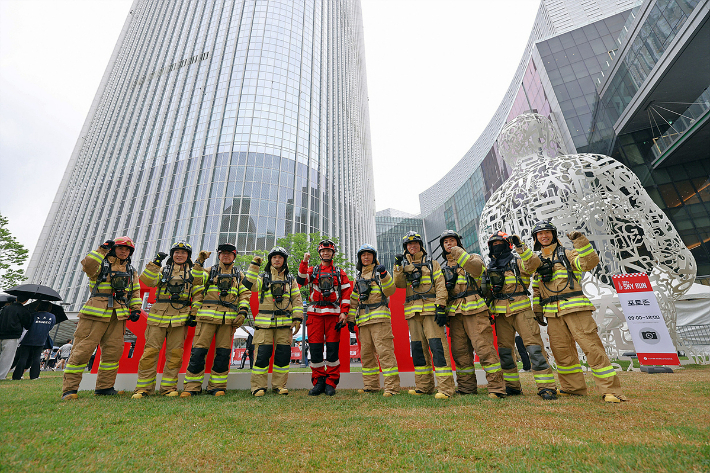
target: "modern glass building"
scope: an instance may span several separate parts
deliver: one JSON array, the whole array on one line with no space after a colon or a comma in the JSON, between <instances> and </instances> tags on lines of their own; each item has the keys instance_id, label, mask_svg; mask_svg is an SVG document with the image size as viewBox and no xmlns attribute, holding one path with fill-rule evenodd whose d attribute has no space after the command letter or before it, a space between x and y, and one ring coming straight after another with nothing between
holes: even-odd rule
<instances>
[{"instance_id":1,"label":"modern glass building","mask_svg":"<svg viewBox=\"0 0 710 473\"><path fill-rule=\"evenodd\" d=\"M592 0L581 2L574 0L542 0L520 65L498 109L482 134L462 159L436 184L420 194L420 206L427 240L438 246L438 237L444 229L456 230L463 235L463 243L468 251L479 252L478 237L479 217L488 198L509 176L510 170L499 155L496 140L503 125L523 112L532 111L547 116L559 129L563 141L562 152L573 153L587 146L597 94L595 85L612 59L630 11L637 2L633 0Z\"/></svg>"},{"instance_id":2,"label":"modern glass building","mask_svg":"<svg viewBox=\"0 0 710 473\"><path fill-rule=\"evenodd\" d=\"M140 267L158 251L166 251L176 239L186 238L196 250L215 250L219 242L234 242L241 253L270 248L278 238L294 232L322 232L339 238L344 254L353 255L360 241L375 241L374 201L363 33L359 0L217 0L211 1L135 0L114 50L33 255L28 271L30 279L52 285L75 309L89 293L78 261L107 238L126 234L135 240L134 266Z\"/></svg>"},{"instance_id":3,"label":"modern glass building","mask_svg":"<svg viewBox=\"0 0 710 473\"><path fill-rule=\"evenodd\" d=\"M375 217L378 257L379 262L391 271L394 266L394 256L403 252L402 239L405 234L410 231L415 231L424 236L423 221L419 216L412 215L395 209L388 209L377 212Z\"/></svg>"},{"instance_id":4,"label":"modern glass building","mask_svg":"<svg viewBox=\"0 0 710 473\"><path fill-rule=\"evenodd\" d=\"M623 39L613 61L598 82L599 94L596 104L590 143L585 149L611 156L632 169L656 204L665 212L694 256L698 265L698 279L710 285L710 2L695 0L646 0L637 6L630 17Z\"/></svg>"}]
</instances>

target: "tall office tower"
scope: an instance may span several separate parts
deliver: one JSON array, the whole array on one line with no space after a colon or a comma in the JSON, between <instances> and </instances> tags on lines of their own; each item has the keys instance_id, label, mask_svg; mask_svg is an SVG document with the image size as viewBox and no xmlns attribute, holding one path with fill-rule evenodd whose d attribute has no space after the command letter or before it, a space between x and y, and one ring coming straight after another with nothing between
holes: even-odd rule
<instances>
[{"instance_id":1,"label":"tall office tower","mask_svg":"<svg viewBox=\"0 0 710 473\"><path fill-rule=\"evenodd\" d=\"M135 0L98 90L27 271L31 279L51 285L75 308L89 295L79 261L104 240L126 234L135 240L134 266L140 267L158 251L167 251L176 239L185 237L195 250L215 250L219 242L234 242L241 253L270 248L278 238L293 233L319 231L341 239L341 251L351 257L360 241L375 241L374 200L362 20L359 0Z\"/></svg>"}]
</instances>

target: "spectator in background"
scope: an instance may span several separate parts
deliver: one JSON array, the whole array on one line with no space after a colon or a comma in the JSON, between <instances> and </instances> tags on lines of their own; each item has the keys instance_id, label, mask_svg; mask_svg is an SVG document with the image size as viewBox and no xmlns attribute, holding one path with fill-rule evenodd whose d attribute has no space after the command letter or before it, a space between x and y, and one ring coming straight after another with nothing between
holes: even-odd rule
<instances>
[{"instance_id":1,"label":"spectator in background","mask_svg":"<svg viewBox=\"0 0 710 473\"><path fill-rule=\"evenodd\" d=\"M31 327L33 319L32 315L28 309L24 306L28 299L22 299L18 298L17 301L5 305L0 311L0 380L4 380L11 367L15 357L15 353L19 345L23 330L27 330Z\"/></svg>"},{"instance_id":2,"label":"spectator in background","mask_svg":"<svg viewBox=\"0 0 710 473\"><path fill-rule=\"evenodd\" d=\"M249 334L246 340L246 348L242 356L240 369L244 369L245 364L247 356L249 357L250 369L254 368L253 367L254 351L253 337L253 333L249 331Z\"/></svg>"},{"instance_id":3,"label":"spectator in background","mask_svg":"<svg viewBox=\"0 0 710 473\"><path fill-rule=\"evenodd\" d=\"M57 363L55 369L65 369L66 363L69 358L71 352L72 346L72 340L70 339L63 345L59 349L57 357Z\"/></svg>"},{"instance_id":4,"label":"spectator in background","mask_svg":"<svg viewBox=\"0 0 710 473\"><path fill-rule=\"evenodd\" d=\"M21 380L26 368L30 366L30 379L38 379L40 370L40 358L51 329L55 324L56 320L55 316L49 312L51 305L47 302L41 301L37 306L37 312L32 313L32 324L23 338L17 351L17 363L12 378L14 380Z\"/></svg>"}]
</instances>

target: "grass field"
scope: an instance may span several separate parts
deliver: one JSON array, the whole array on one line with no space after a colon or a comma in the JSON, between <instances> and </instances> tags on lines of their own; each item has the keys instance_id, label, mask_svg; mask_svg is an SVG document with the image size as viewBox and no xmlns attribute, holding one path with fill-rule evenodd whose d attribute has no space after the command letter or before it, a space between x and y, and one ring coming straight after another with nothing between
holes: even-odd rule
<instances>
[{"instance_id":1,"label":"grass field","mask_svg":"<svg viewBox=\"0 0 710 473\"><path fill-rule=\"evenodd\" d=\"M631 401L616 405L604 404L597 395L546 401L535 396L531 373L521 373L526 396L491 401L485 395L457 396L447 402L404 394L391 398L342 390L334 397L307 397L307 392L298 390L283 398L270 394L257 400L244 391L229 392L223 397L200 396L192 399L154 397L131 401L129 393L107 398L83 391L78 401L60 402L61 373L42 373L40 380L0 381L0 471L310 471L437 471L621 471L710 472L710 367L689 366L672 374L621 373L623 387Z\"/></svg>"}]
</instances>

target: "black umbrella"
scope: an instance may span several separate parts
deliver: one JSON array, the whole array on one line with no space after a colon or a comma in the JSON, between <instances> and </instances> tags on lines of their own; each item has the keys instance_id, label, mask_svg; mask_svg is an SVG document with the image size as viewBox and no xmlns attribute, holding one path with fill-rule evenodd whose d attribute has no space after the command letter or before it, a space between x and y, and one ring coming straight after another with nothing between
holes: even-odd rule
<instances>
[{"instance_id":1,"label":"black umbrella","mask_svg":"<svg viewBox=\"0 0 710 473\"><path fill-rule=\"evenodd\" d=\"M64 321L68 320L68 318L63 307L59 305L54 304L44 301L35 301L25 306L31 311L29 312L46 311L51 313L54 315L56 320L55 323L58 324ZM45 304L49 307L40 307L41 304Z\"/></svg>"},{"instance_id":2,"label":"black umbrella","mask_svg":"<svg viewBox=\"0 0 710 473\"><path fill-rule=\"evenodd\" d=\"M47 286L36 284L22 284L9 289L5 290L6 293L22 298L52 301L59 301L63 299L55 290Z\"/></svg>"},{"instance_id":3,"label":"black umbrella","mask_svg":"<svg viewBox=\"0 0 710 473\"><path fill-rule=\"evenodd\" d=\"M9 303L16 301L16 297L14 296L9 295L5 294L0 294L0 304L4 304Z\"/></svg>"}]
</instances>

